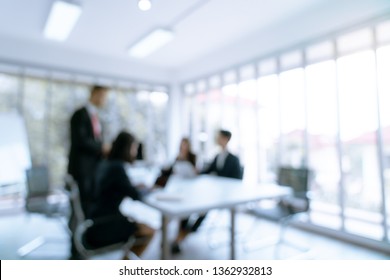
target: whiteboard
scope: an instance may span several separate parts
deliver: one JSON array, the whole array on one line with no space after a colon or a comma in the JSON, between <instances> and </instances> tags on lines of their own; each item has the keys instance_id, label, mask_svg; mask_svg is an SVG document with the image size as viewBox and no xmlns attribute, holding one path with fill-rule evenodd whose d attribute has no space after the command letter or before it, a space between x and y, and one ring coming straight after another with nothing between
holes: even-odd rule
<instances>
[{"instance_id":1,"label":"whiteboard","mask_svg":"<svg viewBox=\"0 0 390 280\"><path fill-rule=\"evenodd\" d=\"M31 160L26 129L23 118L20 114L13 112L8 113L0 113L0 186L25 182L25 170L31 167Z\"/></svg>"}]
</instances>

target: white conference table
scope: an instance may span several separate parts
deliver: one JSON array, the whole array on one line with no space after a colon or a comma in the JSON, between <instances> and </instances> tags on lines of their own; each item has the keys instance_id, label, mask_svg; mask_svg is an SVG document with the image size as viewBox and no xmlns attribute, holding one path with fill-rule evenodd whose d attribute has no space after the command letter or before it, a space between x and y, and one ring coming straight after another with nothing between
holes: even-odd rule
<instances>
[{"instance_id":1,"label":"white conference table","mask_svg":"<svg viewBox=\"0 0 390 280\"><path fill-rule=\"evenodd\" d=\"M275 198L291 194L291 189L273 184L262 184L255 186L251 186L246 184L241 180L227 178L208 175L201 175L193 178L184 178L175 176L171 176L165 188L152 193L145 198L143 202L153 208L157 209L162 214L162 244L161 259L169 259L170 255L170 250L167 235L167 229L169 220L175 218L186 217L194 213L204 213L210 210L224 208L230 209L231 216L230 221L231 225L230 242L230 258L234 260L236 256L235 241L235 223L236 206L250 202L258 201L262 199Z\"/></svg>"}]
</instances>

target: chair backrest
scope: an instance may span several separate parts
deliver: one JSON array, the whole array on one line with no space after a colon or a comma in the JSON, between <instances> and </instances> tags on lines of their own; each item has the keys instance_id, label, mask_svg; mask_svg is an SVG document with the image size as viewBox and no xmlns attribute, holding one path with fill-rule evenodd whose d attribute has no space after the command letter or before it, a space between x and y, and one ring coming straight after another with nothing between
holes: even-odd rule
<instances>
[{"instance_id":1,"label":"chair backrest","mask_svg":"<svg viewBox=\"0 0 390 280\"><path fill-rule=\"evenodd\" d=\"M77 225L85 221L85 216L82 208L81 203L78 185L77 183L72 176L68 174L65 179L66 183L70 190L70 196L71 202L73 206L74 215L75 215L77 221Z\"/></svg>"},{"instance_id":2,"label":"chair backrest","mask_svg":"<svg viewBox=\"0 0 390 280\"><path fill-rule=\"evenodd\" d=\"M73 234L73 238L75 246L78 252L86 259L94 255L106 253L115 250L124 248L129 249L134 243L135 239L132 235L127 242L123 244L121 243L115 244L108 246L94 249L88 248L89 246L85 235L90 228L95 225L95 221L90 219L86 219L82 208L81 203L79 192L78 184L69 173L65 178L66 184L70 191L70 198L73 206L73 210L77 221L75 232ZM138 259L138 257L131 253L132 258Z\"/></svg>"},{"instance_id":3,"label":"chair backrest","mask_svg":"<svg viewBox=\"0 0 390 280\"><path fill-rule=\"evenodd\" d=\"M144 156L143 145L142 143L139 143L137 151L136 159L139 160L144 160Z\"/></svg>"},{"instance_id":4,"label":"chair backrest","mask_svg":"<svg viewBox=\"0 0 390 280\"><path fill-rule=\"evenodd\" d=\"M288 186L292 188L293 192L293 198L287 198L282 202L286 204L286 207L290 207L290 212L303 212L309 210L309 204L308 191L311 174L310 170L306 168L296 168L284 166L278 168L278 175L277 182L279 185Z\"/></svg>"},{"instance_id":5,"label":"chair backrest","mask_svg":"<svg viewBox=\"0 0 390 280\"><path fill-rule=\"evenodd\" d=\"M238 179L243 179L244 173L244 169L245 171L244 166L241 165L240 168L240 178Z\"/></svg>"},{"instance_id":6,"label":"chair backrest","mask_svg":"<svg viewBox=\"0 0 390 280\"><path fill-rule=\"evenodd\" d=\"M50 191L49 176L48 168L45 166L35 166L28 169L26 170L27 192L27 197L45 196L49 194Z\"/></svg>"}]
</instances>

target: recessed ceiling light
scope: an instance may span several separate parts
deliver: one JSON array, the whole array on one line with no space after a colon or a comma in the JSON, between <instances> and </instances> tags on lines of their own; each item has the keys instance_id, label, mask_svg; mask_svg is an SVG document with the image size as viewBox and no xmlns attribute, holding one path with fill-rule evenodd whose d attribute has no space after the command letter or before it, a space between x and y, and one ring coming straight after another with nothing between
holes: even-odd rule
<instances>
[{"instance_id":1,"label":"recessed ceiling light","mask_svg":"<svg viewBox=\"0 0 390 280\"><path fill-rule=\"evenodd\" d=\"M138 5L139 9L142 11L147 11L151 9L151 1L149 0L139 0Z\"/></svg>"},{"instance_id":2,"label":"recessed ceiling light","mask_svg":"<svg viewBox=\"0 0 390 280\"><path fill-rule=\"evenodd\" d=\"M174 34L171 30L159 28L155 30L142 39L129 48L128 53L131 56L138 58L143 58L149 55L165 45L169 42L174 38Z\"/></svg>"},{"instance_id":3,"label":"recessed ceiling light","mask_svg":"<svg viewBox=\"0 0 390 280\"><path fill-rule=\"evenodd\" d=\"M60 41L65 41L68 37L73 29L81 14L82 10L80 6L75 4L62 1L57 1L52 4L51 10L44 29L44 36L49 39Z\"/></svg>"}]
</instances>

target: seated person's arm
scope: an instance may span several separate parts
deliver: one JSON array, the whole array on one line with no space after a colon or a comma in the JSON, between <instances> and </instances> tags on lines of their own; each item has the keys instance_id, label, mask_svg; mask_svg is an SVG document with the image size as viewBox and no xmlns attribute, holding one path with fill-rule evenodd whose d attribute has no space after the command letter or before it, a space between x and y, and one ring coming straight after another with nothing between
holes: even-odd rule
<instances>
[{"instance_id":1,"label":"seated person's arm","mask_svg":"<svg viewBox=\"0 0 390 280\"><path fill-rule=\"evenodd\" d=\"M132 185L128 176L124 168L120 167L119 166L115 175L116 177L116 182L121 191L122 192L127 196L133 199L134 200L142 200L143 195L141 191L139 191L136 187Z\"/></svg>"},{"instance_id":2,"label":"seated person's arm","mask_svg":"<svg viewBox=\"0 0 390 280\"><path fill-rule=\"evenodd\" d=\"M201 172L197 169L196 165L197 161L197 159L196 155L194 155L193 162L191 162L194 168L194 171L196 175L200 173Z\"/></svg>"},{"instance_id":3,"label":"seated person's arm","mask_svg":"<svg viewBox=\"0 0 390 280\"><path fill-rule=\"evenodd\" d=\"M241 179L242 179L243 176L242 171L242 167L241 167L239 159L236 156L234 159L232 173L232 178Z\"/></svg>"},{"instance_id":4,"label":"seated person's arm","mask_svg":"<svg viewBox=\"0 0 390 280\"><path fill-rule=\"evenodd\" d=\"M216 167L216 161L217 157L215 157L211 164L199 173L202 174L209 174L216 171L217 170Z\"/></svg>"}]
</instances>

